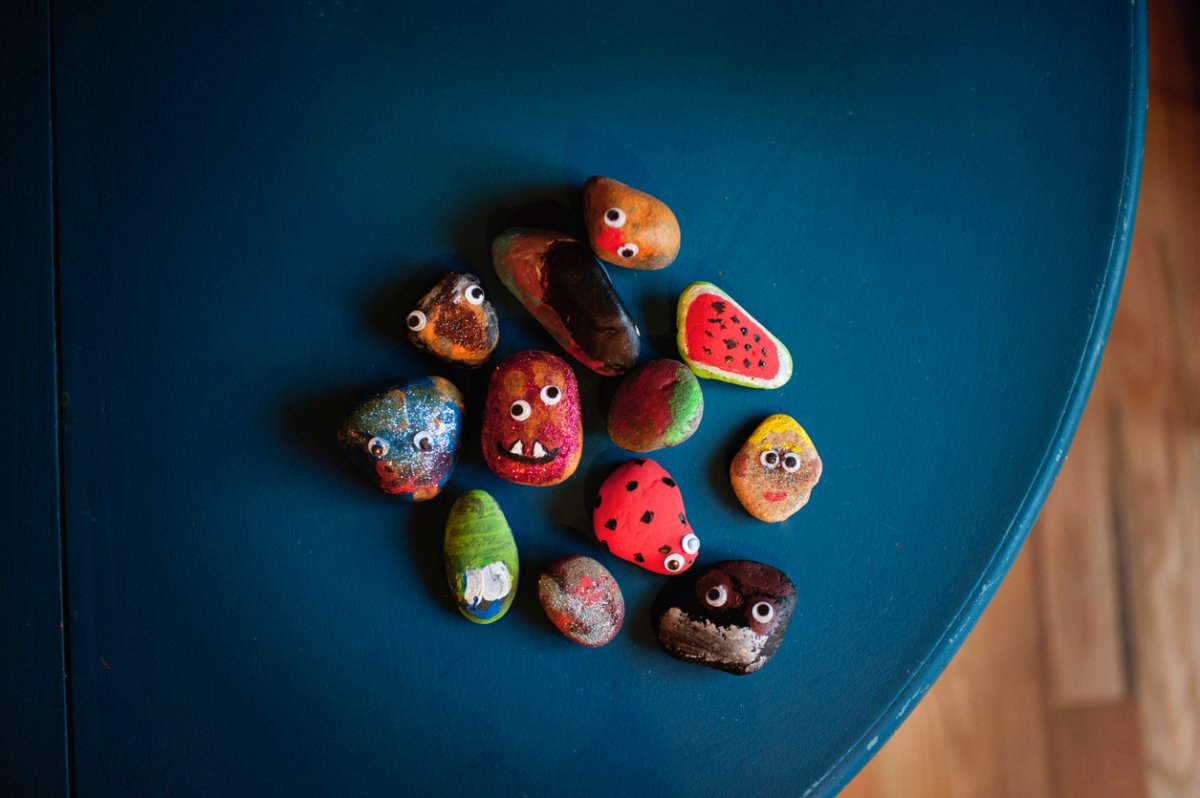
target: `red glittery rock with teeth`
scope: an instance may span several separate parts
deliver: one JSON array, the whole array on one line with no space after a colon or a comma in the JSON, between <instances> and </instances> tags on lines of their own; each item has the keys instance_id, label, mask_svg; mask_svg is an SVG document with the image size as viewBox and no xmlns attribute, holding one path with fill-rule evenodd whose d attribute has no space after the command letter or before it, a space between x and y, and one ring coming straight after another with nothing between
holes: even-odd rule
<instances>
[{"instance_id":1,"label":"red glittery rock with teeth","mask_svg":"<svg viewBox=\"0 0 1200 798\"><path fill-rule=\"evenodd\" d=\"M678 485L658 463L647 458L638 458L621 465L605 480L598 493L593 514L594 531L599 541L613 554L653 572L663 574L677 574L687 570L694 563L700 544L689 523Z\"/></svg>"},{"instance_id":2,"label":"red glittery rock with teeth","mask_svg":"<svg viewBox=\"0 0 1200 798\"><path fill-rule=\"evenodd\" d=\"M581 407L577 382L571 367L561 358L543 351L525 351L507 358L496 367L490 379L483 419L482 442L484 457L490 469L500 478L519 484L547 486L561 483L574 473L582 452L583 433Z\"/></svg>"}]
</instances>

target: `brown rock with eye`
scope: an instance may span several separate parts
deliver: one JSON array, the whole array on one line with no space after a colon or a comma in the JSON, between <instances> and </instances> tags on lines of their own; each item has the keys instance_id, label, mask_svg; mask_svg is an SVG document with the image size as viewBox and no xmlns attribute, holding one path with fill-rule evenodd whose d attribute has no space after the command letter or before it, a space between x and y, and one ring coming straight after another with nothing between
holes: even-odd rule
<instances>
[{"instance_id":1,"label":"brown rock with eye","mask_svg":"<svg viewBox=\"0 0 1200 798\"><path fill-rule=\"evenodd\" d=\"M782 641L796 604L796 590L784 573L769 565L749 560L730 560L692 571L669 580L654 601L652 615L654 629L664 650L673 657L739 675L757 672L774 655Z\"/></svg>"},{"instance_id":2,"label":"brown rock with eye","mask_svg":"<svg viewBox=\"0 0 1200 798\"><path fill-rule=\"evenodd\" d=\"M451 272L439 281L418 303L417 307L406 316L409 342L449 363L468 368L476 368L485 362L498 344L498 319L492 304L487 300L478 278L472 274Z\"/></svg>"},{"instance_id":3,"label":"brown rock with eye","mask_svg":"<svg viewBox=\"0 0 1200 798\"><path fill-rule=\"evenodd\" d=\"M680 246L680 229L678 221L668 206L659 199L610 178L595 176L586 181L584 192L584 214L592 249L599 258L614 265L641 270L655 270L667 267L676 259Z\"/></svg>"},{"instance_id":4,"label":"brown rock with eye","mask_svg":"<svg viewBox=\"0 0 1200 798\"><path fill-rule=\"evenodd\" d=\"M821 477L823 466L814 444L805 431L792 417L777 413L765 419L754 431L735 456L730 469L731 484L737 497L752 516L767 523L785 521L808 502L813 488Z\"/></svg>"}]
</instances>

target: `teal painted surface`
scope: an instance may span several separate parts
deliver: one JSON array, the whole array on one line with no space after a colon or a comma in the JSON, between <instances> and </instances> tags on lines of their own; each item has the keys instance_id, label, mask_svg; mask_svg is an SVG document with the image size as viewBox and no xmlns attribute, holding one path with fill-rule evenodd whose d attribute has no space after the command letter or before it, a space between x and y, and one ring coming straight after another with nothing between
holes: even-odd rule
<instances>
[{"instance_id":1,"label":"teal painted surface","mask_svg":"<svg viewBox=\"0 0 1200 798\"><path fill-rule=\"evenodd\" d=\"M1145 8L1116 3L1080 9L1062 4L781 4L769 11L702 2L683 14L616 4L602 7L397 6L315 0L190 8L141 3L56 5L56 104L63 386L72 398L64 445L75 782L79 795L464 793L497 782L548 795L585 773L575 795L626 794L633 784L661 795L828 793L852 776L924 693L985 607L1034 519L1077 423L1111 319L1132 228L1145 106ZM663 273L609 272L644 334L643 359L673 355L674 300L692 280L725 286L792 350L796 376L778 392L705 383L706 419L691 441L655 455L679 483L701 542L701 564L742 557L779 565L798 586L797 610L782 648L763 672L741 680L669 659L652 638L647 611L661 578L598 552L587 529L592 495L624 455L605 438L602 412L616 385L578 367L588 440L577 476L555 489L512 486L489 474L476 447L486 374L449 370L403 342L403 316L446 266L478 273L502 319L498 358L527 347L555 347L501 286L488 262L489 237L508 224L581 225L561 204L593 173L610 175L668 201L684 230L680 259ZM494 494L512 525L527 572L576 550L601 559L621 584L630 611L622 635L603 650L580 652L547 623L529 579L503 623L479 628L457 617L441 567L441 532L451 502L470 487ZM420 373L449 376L468 396L463 460L440 498L403 506L363 482L335 450L335 426L360 387ZM809 431L827 467L809 505L785 525L759 525L742 511L727 483L728 460L760 418L787 411Z\"/></svg>"},{"instance_id":2,"label":"teal painted surface","mask_svg":"<svg viewBox=\"0 0 1200 798\"><path fill-rule=\"evenodd\" d=\"M0 369L0 579L0 759L0 795L63 796L68 791L59 507L59 453L55 334L55 280L53 258L51 83L48 4L31 3L6 8L0 31L0 105L5 117L0 129Z\"/></svg>"}]
</instances>

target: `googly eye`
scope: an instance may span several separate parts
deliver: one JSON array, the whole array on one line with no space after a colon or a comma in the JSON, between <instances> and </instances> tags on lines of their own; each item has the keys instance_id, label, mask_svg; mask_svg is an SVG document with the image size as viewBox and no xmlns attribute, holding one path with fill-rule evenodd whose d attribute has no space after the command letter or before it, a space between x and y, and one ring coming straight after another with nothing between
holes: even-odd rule
<instances>
[{"instance_id":1,"label":"googly eye","mask_svg":"<svg viewBox=\"0 0 1200 798\"><path fill-rule=\"evenodd\" d=\"M542 388L540 394L541 400L547 405L552 406L558 404L562 398L562 391L556 386L550 385Z\"/></svg>"},{"instance_id":2,"label":"googly eye","mask_svg":"<svg viewBox=\"0 0 1200 798\"><path fill-rule=\"evenodd\" d=\"M390 447L387 441L380 437L373 437L367 442L366 449L369 454L377 458L381 458L387 455Z\"/></svg>"},{"instance_id":3,"label":"googly eye","mask_svg":"<svg viewBox=\"0 0 1200 798\"><path fill-rule=\"evenodd\" d=\"M713 607L721 607L725 605L728 599L728 595L726 587L722 585L716 585L707 590L704 597L707 604Z\"/></svg>"},{"instance_id":4,"label":"googly eye","mask_svg":"<svg viewBox=\"0 0 1200 798\"><path fill-rule=\"evenodd\" d=\"M420 431L415 434L412 440L414 448L423 452L430 452L433 448L433 439L429 432L425 431Z\"/></svg>"},{"instance_id":5,"label":"googly eye","mask_svg":"<svg viewBox=\"0 0 1200 798\"><path fill-rule=\"evenodd\" d=\"M531 414L531 407L528 401L522 400L516 400L510 407L510 415L514 420L521 421L528 419Z\"/></svg>"},{"instance_id":6,"label":"googly eye","mask_svg":"<svg viewBox=\"0 0 1200 798\"><path fill-rule=\"evenodd\" d=\"M619 208L614 207L607 210L604 215L604 221L607 226L615 228L620 228L625 224L626 218L625 212Z\"/></svg>"},{"instance_id":7,"label":"googly eye","mask_svg":"<svg viewBox=\"0 0 1200 798\"><path fill-rule=\"evenodd\" d=\"M688 534L681 540L681 547L687 554L694 554L700 549L700 542L698 538L695 534Z\"/></svg>"},{"instance_id":8,"label":"googly eye","mask_svg":"<svg viewBox=\"0 0 1200 798\"><path fill-rule=\"evenodd\" d=\"M621 258L633 258L638 254L639 250L636 244L630 243L625 243L618 248L617 253Z\"/></svg>"},{"instance_id":9,"label":"googly eye","mask_svg":"<svg viewBox=\"0 0 1200 798\"><path fill-rule=\"evenodd\" d=\"M768 469L774 469L778 466L779 460L779 455L777 451L768 449L760 454L760 463Z\"/></svg>"},{"instance_id":10,"label":"googly eye","mask_svg":"<svg viewBox=\"0 0 1200 798\"><path fill-rule=\"evenodd\" d=\"M751 614L754 620L763 623L769 622L775 616L775 609L773 605L766 601L758 601L751 608Z\"/></svg>"},{"instance_id":11,"label":"googly eye","mask_svg":"<svg viewBox=\"0 0 1200 798\"><path fill-rule=\"evenodd\" d=\"M784 455L783 455L781 463L784 470L789 473L793 473L800 469L801 461L798 455L790 452Z\"/></svg>"},{"instance_id":12,"label":"googly eye","mask_svg":"<svg viewBox=\"0 0 1200 798\"><path fill-rule=\"evenodd\" d=\"M427 318L425 314L418 310L414 310L407 316L406 323L409 329L415 332L418 332L424 329L427 323Z\"/></svg>"},{"instance_id":13,"label":"googly eye","mask_svg":"<svg viewBox=\"0 0 1200 798\"><path fill-rule=\"evenodd\" d=\"M673 573L681 571L685 564L685 559L680 553L674 553L667 556L664 560L664 566L666 570Z\"/></svg>"},{"instance_id":14,"label":"googly eye","mask_svg":"<svg viewBox=\"0 0 1200 798\"><path fill-rule=\"evenodd\" d=\"M483 303L485 296L483 289L477 285L471 285L465 292L465 297L468 302L473 305L479 305Z\"/></svg>"}]
</instances>

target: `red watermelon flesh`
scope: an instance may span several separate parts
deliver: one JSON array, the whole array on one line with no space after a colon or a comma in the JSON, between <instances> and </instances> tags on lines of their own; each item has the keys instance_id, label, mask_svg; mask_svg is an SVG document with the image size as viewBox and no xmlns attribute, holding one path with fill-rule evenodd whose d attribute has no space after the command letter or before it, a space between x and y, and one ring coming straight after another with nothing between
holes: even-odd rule
<instances>
[{"instance_id":1,"label":"red watermelon flesh","mask_svg":"<svg viewBox=\"0 0 1200 798\"><path fill-rule=\"evenodd\" d=\"M688 303L679 316L681 353L698 375L758 387L779 387L791 377L791 359L785 347L737 303L715 286L693 283L680 300Z\"/></svg>"}]
</instances>

